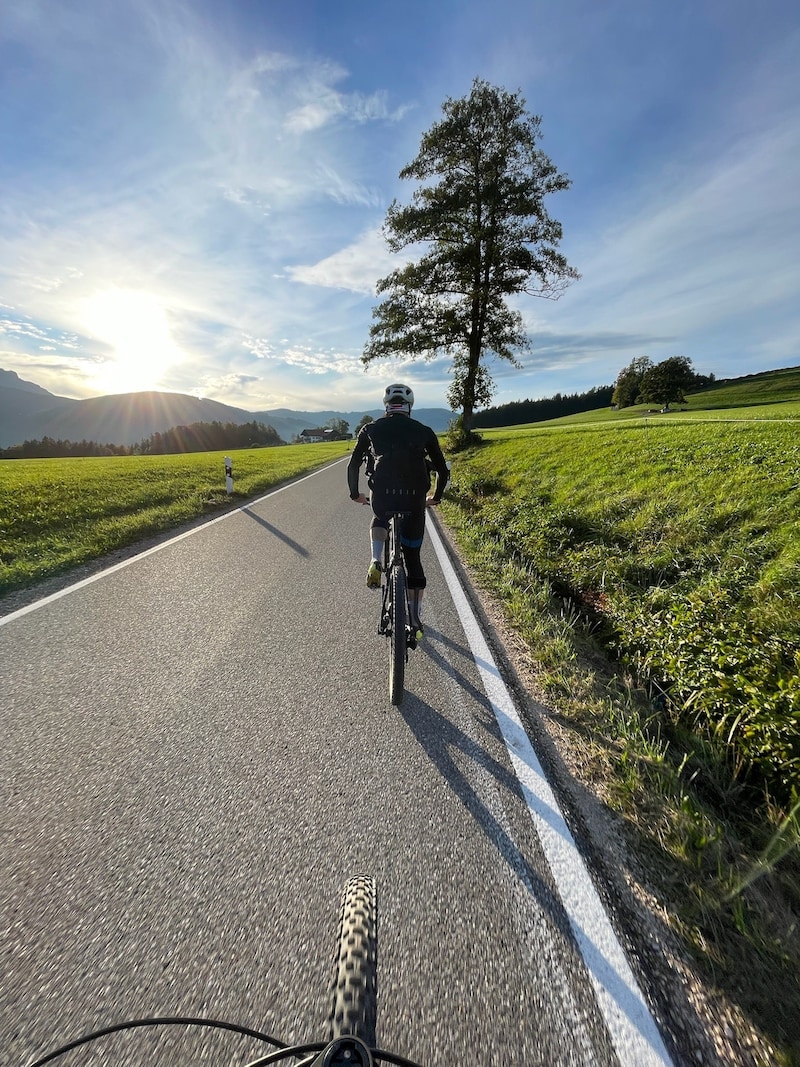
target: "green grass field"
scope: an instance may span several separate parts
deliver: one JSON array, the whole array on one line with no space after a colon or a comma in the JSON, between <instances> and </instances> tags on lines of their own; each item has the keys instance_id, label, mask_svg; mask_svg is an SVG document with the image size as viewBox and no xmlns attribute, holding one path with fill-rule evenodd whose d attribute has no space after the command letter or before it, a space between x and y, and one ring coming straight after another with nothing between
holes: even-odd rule
<instances>
[{"instance_id":1,"label":"green grass field","mask_svg":"<svg viewBox=\"0 0 800 1067\"><path fill-rule=\"evenodd\" d=\"M646 862L673 929L707 976L765 1038L765 1063L800 1064L800 990L795 979L800 967L800 517L800 372L794 371L783 404L764 387L719 387L714 408L681 412L645 417L643 411L597 412L519 428L481 431L484 443L454 457L452 482L441 510L463 554L506 613L554 717L566 729L591 787L622 814L637 852Z\"/></svg>"},{"instance_id":2,"label":"green grass field","mask_svg":"<svg viewBox=\"0 0 800 1067\"><path fill-rule=\"evenodd\" d=\"M800 796L800 544L796 519L800 511L800 440L796 425L777 421L575 427L501 434L456 465L447 513L478 557L546 582L551 589L591 612L607 643L643 683L658 686L675 714L711 738L723 739L737 762L761 774L772 797L785 804Z\"/></svg>"},{"instance_id":3,"label":"green grass field","mask_svg":"<svg viewBox=\"0 0 800 1067\"><path fill-rule=\"evenodd\" d=\"M125 546L228 506L224 472L224 452L159 456L0 461L0 593L18 589ZM233 452L234 499L239 501L277 485L349 452L348 442L291 446Z\"/></svg>"}]
</instances>

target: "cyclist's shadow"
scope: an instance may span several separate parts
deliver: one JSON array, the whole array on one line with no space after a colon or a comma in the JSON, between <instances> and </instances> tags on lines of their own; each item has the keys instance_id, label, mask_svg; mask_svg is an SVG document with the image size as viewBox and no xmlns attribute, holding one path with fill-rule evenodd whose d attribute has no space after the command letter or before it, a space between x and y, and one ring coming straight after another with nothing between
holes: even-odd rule
<instances>
[{"instance_id":1,"label":"cyclist's shadow","mask_svg":"<svg viewBox=\"0 0 800 1067\"><path fill-rule=\"evenodd\" d=\"M515 876L527 890L549 923L566 956L572 959L578 970L589 969L594 973L596 981L609 991L621 1011L638 1027L641 1021L639 1002L632 995L627 981L607 958L605 944L596 942L596 934L576 920L575 929L552 882L552 875L544 858L544 877L536 868L537 859L532 851L530 861L515 840L509 827L489 809L468 777L469 766L462 770L459 764L473 763L496 781L502 809L526 803L517 777L503 757L497 759L480 743L414 693L409 691L399 710L409 730ZM471 651L426 626L424 647L427 654L481 710L477 716L474 707L467 710L502 753L504 746L493 708L485 693L436 648L437 643L462 656L467 663L473 661ZM555 830L563 824L554 811L552 821L540 811ZM589 992L583 992L585 1010L594 1002ZM578 945L578 940L592 948L588 956Z\"/></svg>"},{"instance_id":2,"label":"cyclist's shadow","mask_svg":"<svg viewBox=\"0 0 800 1067\"><path fill-rule=\"evenodd\" d=\"M454 793L515 874L526 886L555 925L568 937L569 921L559 898L524 857L506 826L499 821L480 796L459 763L468 761L493 778L502 793L507 791L514 799L514 803L523 802L518 780L508 765L495 758L486 748L416 694L407 690L399 710L410 731ZM485 693L476 686L436 649L436 643L447 643L471 661L472 654L426 626L424 647L427 655L457 683L458 687L478 704L486 717L475 719L499 746L502 741L490 703Z\"/></svg>"},{"instance_id":3,"label":"cyclist's shadow","mask_svg":"<svg viewBox=\"0 0 800 1067\"><path fill-rule=\"evenodd\" d=\"M245 514L266 529L276 537L304 558L309 558L311 554L306 548L298 543L246 506L240 509Z\"/></svg>"}]
</instances>

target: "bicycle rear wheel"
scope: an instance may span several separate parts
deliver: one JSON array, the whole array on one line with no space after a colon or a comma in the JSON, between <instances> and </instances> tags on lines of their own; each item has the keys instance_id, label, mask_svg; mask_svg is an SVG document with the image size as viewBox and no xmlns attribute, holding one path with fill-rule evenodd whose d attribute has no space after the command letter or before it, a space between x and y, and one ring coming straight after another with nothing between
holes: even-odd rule
<instances>
[{"instance_id":1,"label":"bicycle rear wheel","mask_svg":"<svg viewBox=\"0 0 800 1067\"><path fill-rule=\"evenodd\" d=\"M343 894L336 956L332 1006L330 1020L329 1041L344 1036L358 1037L371 1048L376 1045L377 989L377 892L374 880L366 875L348 880Z\"/></svg>"},{"instance_id":2,"label":"bicycle rear wheel","mask_svg":"<svg viewBox=\"0 0 800 1067\"><path fill-rule=\"evenodd\" d=\"M389 674L389 691L392 705L397 706L401 704L404 693L404 676L407 651L406 626L406 609L407 597L405 572L401 566L395 566L391 572L391 620Z\"/></svg>"}]
</instances>

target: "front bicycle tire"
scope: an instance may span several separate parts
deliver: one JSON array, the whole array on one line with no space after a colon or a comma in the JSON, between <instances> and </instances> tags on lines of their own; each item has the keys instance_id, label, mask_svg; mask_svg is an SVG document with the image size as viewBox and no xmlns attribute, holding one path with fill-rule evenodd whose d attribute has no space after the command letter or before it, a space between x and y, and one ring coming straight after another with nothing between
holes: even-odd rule
<instances>
[{"instance_id":1,"label":"front bicycle tire","mask_svg":"<svg viewBox=\"0 0 800 1067\"><path fill-rule=\"evenodd\" d=\"M391 573L391 621L389 675L389 692L392 705L397 706L401 704L404 693L404 678L407 650L406 625L406 609L407 597L405 572L401 566L395 566Z\"/></svg>"},{"instance_id":2,"label":"front bicycle tire","mask_svg":"<svg viewBox=\"0 0 800 1067\"><path fill-rule=\"evenodd\" d=\"M366 876L360 876L349 880L343 893L336 955L332 1005L328 1040L348 1036L358 1037L372 1049L376 1044L377 990L377 892L374 880Z\"/></svg>"}]
</instances>

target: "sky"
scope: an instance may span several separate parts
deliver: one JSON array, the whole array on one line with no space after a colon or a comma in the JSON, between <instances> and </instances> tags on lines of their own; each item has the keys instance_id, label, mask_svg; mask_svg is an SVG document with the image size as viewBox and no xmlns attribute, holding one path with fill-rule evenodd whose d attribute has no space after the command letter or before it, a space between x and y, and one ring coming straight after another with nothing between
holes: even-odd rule
<instances>
[{"instance_id":1,"label":"sky","mask_svg":"<svg viewBox=\"0 0 800 1067\"><path fill-rule=\"evenodd\" d=\"M521 368L490 362L497 404L608 385L634 357L689 356L698 372L727 378L800 364L800 11L794 0L403 0L42 0L5 0L0 15L0 366L57 394L77 398L152 388L203 396L247 409L354 410L379 406L384 384L398 379L411 385L422 406L446 407L450 360L360 363L376 303L375 282L408 258L389 254L380 231L390 202L408 203L416 184L399 178L448 98L466 97L476 77L523 96L529 113L541 116L541 147L573 184L547 200L548 211L564 226L561 249L581 276L556 301L523 295L514 299L532 343Z\"/></svg>"}]
</instances>

